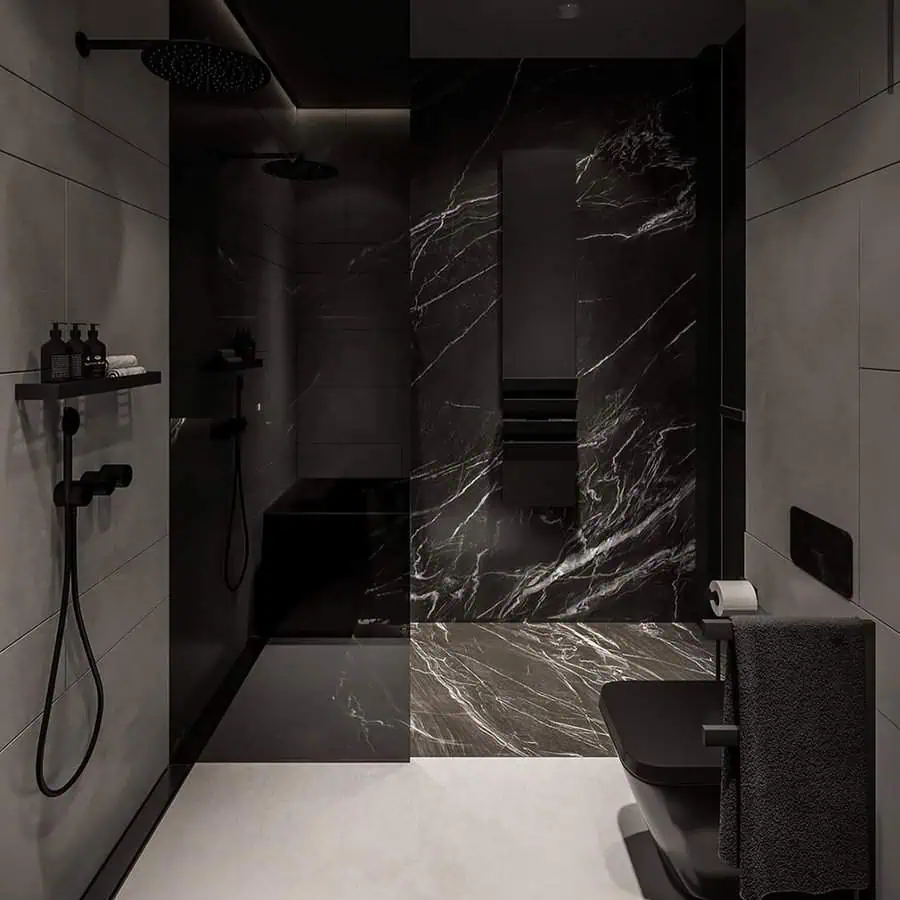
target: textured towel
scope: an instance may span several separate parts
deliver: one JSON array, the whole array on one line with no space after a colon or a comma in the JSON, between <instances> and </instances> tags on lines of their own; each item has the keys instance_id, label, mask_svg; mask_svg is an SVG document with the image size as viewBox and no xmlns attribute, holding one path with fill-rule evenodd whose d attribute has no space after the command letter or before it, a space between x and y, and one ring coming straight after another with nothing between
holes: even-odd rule
<instances>
[{"instance_id":1,"label":"textured towel","mask_svg":"<svg viewBox=\"0 0 900 900\"><path fill-rule=\"evenodd\" d=\"M108 371L108 377L124 377L133 375L144 374L147 370L141 366L134 366L132 367L128 367L110 368Z\"/></svg>"},{"instance_id":2,"label":"textured towel","mask_svg":"<svg viewBox=\"0 0 900 900\"><path fill-rule=\"evenodd\" d=\"M136 355L129 354L127 355L111 355L107 357L107 363L110 370L134 367L138 365L138 360Z\"/></svg>"},{"instance_id":3,"label":"textured towel","mask_svg":"<svg viewBox=\"0 0 900 900\"><path fill-rule=\"evenodd\" d=\"M863 889L869 885L869 779L873 778L866 751L867 719L867 632L873 625L859 618L807 619L748 615L733 617L734 640L726 660L726 682L723 721L740 726L739 749L724 751L720 813L719 853L722 860L740 870L740 895L743 900L759 900L771 893L792 891L819 894L831 891Z\"/></svg>"}]
</instances>

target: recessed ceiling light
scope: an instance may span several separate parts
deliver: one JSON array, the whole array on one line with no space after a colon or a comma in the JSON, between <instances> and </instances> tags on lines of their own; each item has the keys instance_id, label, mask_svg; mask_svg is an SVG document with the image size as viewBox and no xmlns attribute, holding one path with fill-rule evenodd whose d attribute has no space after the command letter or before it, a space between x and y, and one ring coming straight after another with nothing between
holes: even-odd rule
<instances>
[{"instance_id":1,"label":"recessed ceiling light","mask_svg":"<svg viewBox=\"0 0 900 900\"><path fill-rule=\"evenodd\" d=\"M568 2L561 2L558 7L558 14L560 18L567 19L573 19L578 17L580 13L580 7L578 3L571 0Z\"/></svg>"}]
</instances>

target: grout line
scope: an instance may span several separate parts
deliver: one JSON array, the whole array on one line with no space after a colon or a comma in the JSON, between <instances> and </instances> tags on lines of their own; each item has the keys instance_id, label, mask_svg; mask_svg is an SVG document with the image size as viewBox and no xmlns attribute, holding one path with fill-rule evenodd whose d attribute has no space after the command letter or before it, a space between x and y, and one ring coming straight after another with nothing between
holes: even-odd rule
<instances>
[{"instance_id":1,"label":"grout line","mask_svg":"<svg viewBox=\"0 0 900 900\"><path fill-rule=\"evenodd\" d=\"M888 93L888 89L884 88L855 103L851 106L806 131L775 149L767 153L745 166L746 171L769 159L821 129L826 127L851 112L856 110L878 96ZM857 72L857 82L859 82L859 72Z\"/></svg>"},{"instance_id":2,"label":"grout line","mask_svg":"<svg viewBox=\"0 0 900 900\"><path fill-rule=\"evenodd\" d=\"M856 299L857 305L857 497L856 502L857 540L853 542L853 557L852 562L856 570L855 587L862 607L861 549L862 543L862 498L861 481L862 459L862 382L861 361L861 285L862 263L862 191L858 191L856 200L857 222L857 295Z\"/></svg>"},{"instance_id":3,"label":"grout line","mask_svg":"<svg viewBox=\"0 0 900 900\"><path fill-rule=\"evenodd\" d=\"M0 154L31 166L49 174L62 178L68 182L92 191L117 201L125 205L144 212L166 222L169 222L169 216L156 212L124 198L110 193L102 189L78 180L34 161L0 148Z\"/></svg>"},{"instance_id":4,"label":"grout line","mask_svg":"<svg viewBox=\"0 0 900 900\"><path fill-rule=\"evenodd\" d=\"M82 600L90 592L118 573L127 566L168 538L168 534L162 536L145 548L119 565L108 574L84 589L79 589L79 595ZM0 655L37 629L60 614L57 609L6 645L0 649Z\"/></svg>"},{"instance_id":5,"label":"grout line","mask_svg":"<svg viewBox=\"0 0 900 900\"><path fill-rule=\"evenodd\" d=\"M148 612L111 647L101 656L97 658L98 665L108 656L111 651L117 647L134 632L169 599L168 595L155 604L152 609ZM41 718L44 710L41 710L12 738L0 747L0 755L4 752L19 738ZM53 707L86 678L91 675L90 669L86 669L71 685L67 685L53 701Z\"/></svg>"},{"instance_id":6,"label":"grout line","mask_svg":"<svg viewBox=\"0 0 900 900\"><path fill-rule=\"evenodd\" d=\"M900 630L886 622L853 600L845 600L847 604L856 608L868 617L890 631L895 636L900 638ZM783 560L801 571L791 559L752 533L746 530L745 534ZM828 588L822 585L827 591ZM820 583L816 579L812 579Z\"/></svg>"},{"instance_id":7,"label":"grout line","mask_svg":"<svg viewBox=\"0 0 900 900\"><path fill-rule=\"evenodd\" d=\"M151 153L75 107L71 105L7 67L0 63L0 70L26 84L43 95L64 107L142 154L166 168L169 168L168 164Z\"/></svg>"},{"instance_id":8,"label":"grout line","mask_svg":"<svg viewBox=\"0 0 900 900\"><path fill-rule=\"evenodd\" d=\"M876 713L882 717L896 729L900 731L900 723L896 722L889 716L880 709L876 709Z\"/></svg>"},{"instance_id":9,"label":"grout line","mask_svg":"<svg viewBox=\"0 0 900 900\"><path fill-rule=\"evenodd\" d=\"M70 218L69 214L70 208L70 181L64 178L64 229L64 287L63 296L64 308L63 312L64 316L64 320L67 324L69 320L69 295L70 273L69 263L70 253ZM68 367L71 369L71 362Z\"/></svg>"},{"instance_id":10,"label":"grout line","mask_svg":"<svg viewBox=\"0 0 900 900\"><path fill-rule=\"evenodd\" d=\"M900 164L900 159L895 161L876 167L844 180L825 187L752 216L745 218L745 223L750 223L773 213L796 205L806 200L820 196L832 190L852 184L869 176L886 170Z\"/></svg>"}]
</instances>

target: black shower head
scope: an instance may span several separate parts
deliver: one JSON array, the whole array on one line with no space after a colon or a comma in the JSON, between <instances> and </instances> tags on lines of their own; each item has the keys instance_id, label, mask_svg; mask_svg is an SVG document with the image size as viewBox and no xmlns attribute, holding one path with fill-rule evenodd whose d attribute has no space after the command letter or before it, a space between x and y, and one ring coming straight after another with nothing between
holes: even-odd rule
<instances>
[{"instance_id":1,"label":"black shower head","mask_svg":"<svg viewBox=\"0 0 900 900\"><path fill-rule=\"evenodd\" d=\"M284 179L309 181L329 179L338 175L338 170L333 165L306 159L302 154L293 157L274 159L264 164L262 168L265 173L271 176Z\"/></svg>"},{"instance_id":2,"label":"black shower head","mask_svg":"<svg viewBox=\"0 0 900 900\"><path fill-rule=\"evenodd\" d=\"M76 46L81 56L86 58L93 50L141 50L142 61L149 71L176 86L207 94L241 94L253 92L265 86L271 79L271 72L268 66L257 57L242 51L219 46L206 41L183 39L157 40L126 40L90 39L81 31L76 36Z\"/></svg>"}]
</instances>

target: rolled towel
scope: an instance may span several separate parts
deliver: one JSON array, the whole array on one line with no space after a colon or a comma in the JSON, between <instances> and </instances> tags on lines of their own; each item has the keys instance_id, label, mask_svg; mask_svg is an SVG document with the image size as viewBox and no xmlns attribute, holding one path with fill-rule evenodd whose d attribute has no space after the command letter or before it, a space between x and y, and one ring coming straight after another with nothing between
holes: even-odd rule
<instances>
[{"instance_id":1,"label":"rolled towel","mask_svg":"<svg viewBox=\"0 0 900 900\"><path fill-rule=\"evenodd\" d=\"M131 366L133 367L110 368L108 371L108 377L123 377L135 375L144 374L146 371L145 367L139 366Z\"/></svg>"},{"instance_id":2,"label":"rolled towel","mask_svg":"<svg viewBox=\"0 0 900 900\"><path fill-rule=\"evenodd\" d=\"M118 369L129 368L138 366L138 360L136 355L130 354L125 355L111 355L107 357L107 361L109 370Z\"/></svg>"}]
</instances>

